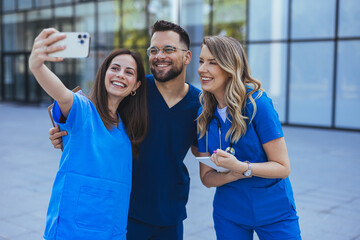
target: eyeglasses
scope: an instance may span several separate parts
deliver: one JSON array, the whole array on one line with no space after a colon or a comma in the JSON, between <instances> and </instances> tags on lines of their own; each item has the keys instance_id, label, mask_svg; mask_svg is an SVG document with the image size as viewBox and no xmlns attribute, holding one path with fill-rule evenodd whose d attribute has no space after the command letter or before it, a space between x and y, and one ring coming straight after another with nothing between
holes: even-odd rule
<instances>
[{"instance_id":1,"label":"eyeglasses","mask_svg":"<svg viewBox=\"0 0 360 240\"><path fill-rule=\"evenodd\" d=\"M187 51L189 50L173 47L175 46L166 45L165 47L161 48L153 47L149 47L147 50L147 55L150 56L156 56L159 52L161 49L163 53L167 54L171 54L175 52L177 51L175 50Z\"/></svg>"}]
</instances>

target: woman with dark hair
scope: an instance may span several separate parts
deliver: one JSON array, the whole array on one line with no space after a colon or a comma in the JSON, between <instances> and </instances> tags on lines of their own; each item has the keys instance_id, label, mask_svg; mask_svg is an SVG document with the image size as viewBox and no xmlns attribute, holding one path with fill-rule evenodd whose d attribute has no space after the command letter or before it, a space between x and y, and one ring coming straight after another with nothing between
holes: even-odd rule
<instances>
[{"instance_id":1,"label":"woman with dark hair","mask_svg":"<svg viewBox=\"0 0 360 240\"><path fill-rule=\"evenodd\" d=\"M218 166L229 170L224 172L219 172L204 164L200 163L200 176L203 184L208 187L217 187L213 203L213 212L214 224L218 240L238 239L252 240L255 231L261 240L290 239L297 240L301 239L298 217L296 211L292 188L288 176L290 172L290 164L283 132L279 119L271 100L261 87L261 82L251 77L245 52L239 42L234 38L223 36L210 36L204 38L201 48L200 60L198 70L203 91L200 97L202 106L199 111L198 118L199 152L202 157L208 156Z\"/></svg>"},{"instance_id":2,"label":"woman with dark hair","mask_svg":"<svg viewBox=\"0 0 360 240\"><path fill-rule=\"evenodd\" d=\"M62 58L51 57L47 54L65 49L63 46L49 46L64 38L64 34L53 35L57 30L50 28L43 30L35 40L29 60L30 69L43 89L56 101L54 105L60 108L62 116L66 118L65 123L58 123L61 129L68 131L68 136L63 138L64 151L61 157L59 169L55 179L48 209L46 229L44 235L45 239L52 239L121 240L126 239L126 228L131 187L132 167L132 155L136 156L139 151L139 145L146 135L148 122L147 116L146 85L144 69L140 55L135 52L124 49L119 49L110 53L101 65L96 76L95 82L89 97L74 93L65 87L59 78L47 68L44 62L60 62Z\"/></svg>"}]
</instances>

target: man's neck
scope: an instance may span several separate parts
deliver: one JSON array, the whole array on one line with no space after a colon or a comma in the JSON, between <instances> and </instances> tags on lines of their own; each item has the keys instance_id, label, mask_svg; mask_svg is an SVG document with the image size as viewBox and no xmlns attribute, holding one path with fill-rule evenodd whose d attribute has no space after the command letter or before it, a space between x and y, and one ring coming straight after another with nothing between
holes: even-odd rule
<instances>
[{"instance_id":1,"label":"man's neck","mask_svg":"<svg viewBox=\"0 0 360 240\"><path fill-rule=\"evenodd\" d=\"M184 98L187 93L189 89L189 85L185 83L185 75L182 74L177 77L176 78L166 82L162 82L158 81L155 78L155 83L159 91L163 97L167 104L169 108L173 107L175 105Z\"/></svg>"}]
</instances>

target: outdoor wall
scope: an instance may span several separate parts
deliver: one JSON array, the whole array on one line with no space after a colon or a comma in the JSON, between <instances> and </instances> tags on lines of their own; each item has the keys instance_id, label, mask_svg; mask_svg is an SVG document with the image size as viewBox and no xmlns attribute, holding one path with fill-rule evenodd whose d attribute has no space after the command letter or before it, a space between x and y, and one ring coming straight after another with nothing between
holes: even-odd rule
<instances>
[{"instance_id":1,"label":"outdoor wall","mask_svg":"<svg viewBox=\"0 0 360 240\"><path fill-rule=\"evenodd\" d=\"M69 88L80 85L87 93L91 87L97 68L107 54L115 48L122 47L134 49L142 53L148 74L149 70L146 51L150 43L149 29L156 20L163 19L178 23L188 31L191 38L192 61L187 70L187 81L200 88L197 69L201 43L203 36L222 34L234 37L243 43L248 53L249 62L253 76L261 81L266 92L270 95L279 114L280 119L284 124L345 129L360 130L360 48L360 5L357 0L174 0L16 0L2 2L0 8L1 19L0 38L0 101L13 101L23 103L33 103L50 102L51 100L41 89L29 71L27 63L33 40L43 28L54 27L61 31L88 31L91 35L91 54L87 60L67 60L61 63L48 64L51 69L55 71Z\"/></svg>"}]
</instances>

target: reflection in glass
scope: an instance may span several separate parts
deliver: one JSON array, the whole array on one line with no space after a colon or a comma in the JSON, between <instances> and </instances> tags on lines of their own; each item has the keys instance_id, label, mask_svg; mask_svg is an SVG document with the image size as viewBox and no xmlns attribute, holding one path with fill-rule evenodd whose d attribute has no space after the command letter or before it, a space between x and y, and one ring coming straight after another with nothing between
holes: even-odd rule
<instances>
[{"instance_id":1,"label":"reflection in glass","mask_svg":"<svg viewBox=\"0 0 360 240\"><path fill-rule=\"evenodd\" d=\"M341 2L340 0L339 13L339 37L351 37L355 36L359 37L360 35L360 22L359 18L360 14L360 5L358 0L345 0L347 1L342 0Z\"/></svg>"},{"instance_id":2,"label":"reflection in glass","mask_svg":"<svg viewBox=\"0 0 360 240\"><path fill-rule=\"evenodd\" d=\"M333 58L334 46L333 42L311 42L307 43L292 43L291 48L290 73L290 83L289 116L289 123L316 126L331 126L332 110L333 71Z\"/></svg>"},{"instance_id":3,"label":"reflection in glass","mask_svg":"<svg viewBox=\"0 0 360 240\"><path fill-rule=\"evenodd\" d=\"M336 114L335 123L336 127L353 128L360 129L360 80L360 70L359 66L360 60L360 41L358 40L356 41L340 41L338 45L338 61L336 97Z\"/></svg>"},{"instance_id":4,"label":"reflection in glass","mask_svg":"<svg viewBox=\"0 0 360 240\"><path fill-rule=\"evenodd\" d=\"M211 35L225 35L236 38L240 41L245 40L246 28L246 0L214 0L213 11L212 15L213 17L212 21L213 25L211 30L207 31Z\"/></svg>"},{"instance_id":5,"label":"reflection in glass","mask_svg":"<svg viewBox=\"0 0 360 240\"><path fill-rule=\"evenodd\" d=\"M2 33L7 37L3 37L4 51L8 51L23 50L24 48L24 38L25 40L24 31L25 33L24 24L24 14L20 13L16 13L18 14L7 14L3 15L3 31Z\"/></svg>"},{"instance_id":6,"label":"reflection in glass","mask_svg":"<svg viewBox=\"0 0 360 240\"><path fill-rule=\"evenodd\" d=\"M137 1L124 0L122 8L122 20L121 45L126 48L130 49L134 49L143 47L147 47L148 43L149 33L146 24L146 18L145 20L146 14L146 5L145 1L135 0ZM167 5L165 3L164 7L165 9ZM141 54L146 54L145 52Z\"/></svg>"},{"instance_id":7,"label":"reflection in glass","mask_svg":"<svg viewBox=\"0 0 360 240\"><path fill-rule=\"evenodd\" d=\"M248 38L250 41L259 40L279 40L287 38L288 8L288 0L253 0L249 2L249 34Z\"/></svg>"},{"instance_id":8,"label":"reflection in glass","mask_svg":"<svg viewBox=\"0 0 360 240\"><path fill-rule=\"evenodd\" d=\"M248 58L251 71L253 77L261 81L262 87L273 101L274 106L277 111L279 115L280 121L285 122L286 91L286 60L287 44L281 43L273 43L271 44L250 44L248 47Z\"/></svg>"},{"instance_id":9,"label":"reflection in glass","mask_svg":"<svg viewBox=\"0 0 360 240\"><path fill-rule=\"evenodd\" d=\"M334 37L335 31L336 0L292 0L292 17L291 24L292 22L291 38L330 38Z\"/></svg>"}]
</instances>

